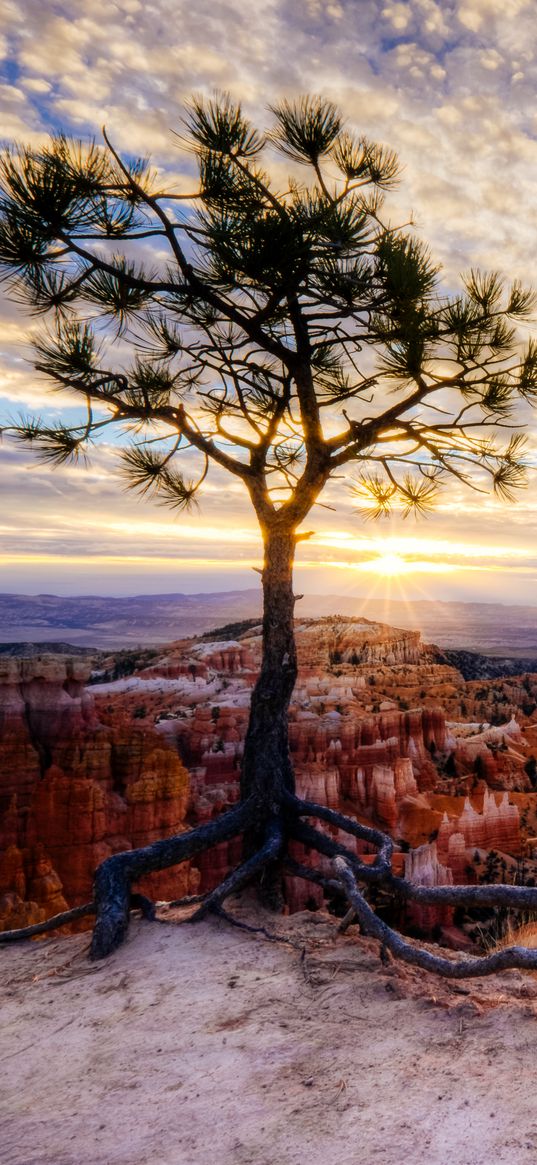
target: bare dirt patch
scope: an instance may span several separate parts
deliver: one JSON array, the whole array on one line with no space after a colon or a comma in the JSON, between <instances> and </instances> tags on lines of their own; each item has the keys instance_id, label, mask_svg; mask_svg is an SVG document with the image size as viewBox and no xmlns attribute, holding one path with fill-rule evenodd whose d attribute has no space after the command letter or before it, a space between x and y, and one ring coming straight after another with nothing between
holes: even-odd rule
<instances>
[{"instance_id":1,"label":"bare dirt patch","mask_svg":"<svg viewBox=\"0 0 537 1165\"><path fill-rule=\"evenodd\" d=\"M412 969L379 963L377 943L336 932L334 922L323 915L296 915L289 919L266 918L265 924L290 942L273 944L212 919L195 926L133 924L129 943L103 964L87 962L88 935L2 950L0 1063L2 1068L0 1160L12 1165L264 1165L399 1165L403 1160L413 1165L534 1165L537 1151L537 1112L534 1104L537 1082L537 978L514 971L486 980L452 985Z\"/></svg>"}]
</instances>

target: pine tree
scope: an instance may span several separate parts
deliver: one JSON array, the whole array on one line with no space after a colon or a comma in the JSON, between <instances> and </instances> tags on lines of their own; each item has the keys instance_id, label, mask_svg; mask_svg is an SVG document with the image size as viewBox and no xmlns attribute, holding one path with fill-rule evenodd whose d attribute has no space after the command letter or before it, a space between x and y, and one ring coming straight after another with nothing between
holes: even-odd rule
<instances>
[{"instance_id":1,"label":"pine tree","mask_svg":"<svg viewBox=\"0 0 537 1165\"><path fill-rule=\"evenodd\" d=\"M122 159L105 133L103 147L56 136L41 148L6 150L0 166L0 261L12 294L49 322L36 345L36 369L58 390L77 394L85 411L81 422L52 425L30 417L9 428L12 435L32 445L40 457L56 465L79 458L112 427L124 435L122 466L129 486L179 511L195 504L209 472L217 466L247 490L264 543L262 668L252 698L238 807L192 832L107 859L96 873L93 955L103 955L119 944L127 930L132 883L146 873L181 861L238 834L245 834L244 862L203 902L199 913L219 909L226 896L256 878L267 900L278 904L283 867L347 897L365 929L404 957L452 973L452 964L409 946L373 914L358 886L372 883L424 902L503 901L500 895L532 893L510 887L414 888L391 874L391 839L324 807L297 799L288 742L287 712L297 673L292 572L296 543L311 536L302 526L329 481L344 478L367 516L430 511L441 488L453 478L508 499L524 481L524 437L510 428L517 405L537 394L537 345L520 346L514 326L532 311L533 296L516 282L506 288L499 276L471 271L458 295L445 294L428 250L407 227L393 227L384 216L383 199L399 179L396 154L346 129L339 111L327 100L309 97L271 108L271 130L260 132L229 98L191 101L181 142L198 171L197 188L185 194L165 187L146 160ZM314 817L378 847L375 865L364 865L343 845L303 819ZM333 878L299 865L286 852L292 837L335 860ZM199 468L190 478L185 469L197 455ZM289 179L275 178L287 163Z\"/></svg>"}]
</instances>

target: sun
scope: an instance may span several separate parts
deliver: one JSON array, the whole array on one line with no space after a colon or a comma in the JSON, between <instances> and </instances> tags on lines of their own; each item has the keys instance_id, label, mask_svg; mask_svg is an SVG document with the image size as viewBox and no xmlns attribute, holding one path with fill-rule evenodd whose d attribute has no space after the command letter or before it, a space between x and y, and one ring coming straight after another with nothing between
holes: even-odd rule
<instances>
[{"instance_id":1,"label":"sun","mask_svg":"<svg viewBox=\"0 0 537 1165\"><path fill-rule=\"evenodd\" d=\"M371 565L375 572L384 577L395 577L407 573L411 569L411 565L399 555L395 553L385 553L387 554L381 555L372 562Z\"/></svg>"}]
</instances>

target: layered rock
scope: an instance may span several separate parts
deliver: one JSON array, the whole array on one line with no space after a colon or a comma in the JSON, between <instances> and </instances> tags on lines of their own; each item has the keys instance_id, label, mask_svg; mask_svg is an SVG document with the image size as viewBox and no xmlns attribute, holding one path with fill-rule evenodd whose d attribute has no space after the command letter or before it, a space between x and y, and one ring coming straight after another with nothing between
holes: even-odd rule
<instances>
[{"instance_id":1,"label":"layered rock","mask_svg":"<svg viewBox=\"0 0 537 1165\"><path fill-rule=\"evenodd\" d=\"M0 895L0 919L54 912L60 898L72 904L89 898L93 868L110 853L149 842L211 818L236 801L251 690L260 666L260 628L254 628L234 640L196 640L179 643L134 675L86 690L87 664L62 658L0 661ZM537 832L531 779L525 766L537 748L537 743L516 720L495 726L464 722L465 700L473 713L483 688L473 694L454 668L435 664L421 646L419 635L368 621L335 619L297 621L297 639L300 670L290 709L289 735L299 794L385 828L410 853L404 857L415 878L469 880L474 851L519 855L524 839L520 812ZM156 875L146 887L155 897L172 897L213 886L240 858L240 838L202 855L195 863ZM288 899L291 908L320 901L320 889L289 878ZM532 685L511 680L510 693L525 701ZM412 918L415 926L432 927L434 911ZM319 860L297 846L296 857L306 863ZM442 913L433 924L450 922Z\"/></svg>"},{"instance_id":2,"label":"layered rock","mask_svg":"<svg viewBox=\"0 0 537 1165\"><path fill-rule=\"evenodd\" d=\"M404 874L406 879L416 885L431 887L446 885L452 885L454 880L452 871L449 867L442 864L438 856L436 842L416 848L405 855ZM423 931L430 931L435 927L441 925L451 925L453 918L453 908L448 906L441 907L421 904L410 901L406 908L407 918L410 923Z\"/></svg>"},{"instance_id":3,"label":"layered rock","mask_svg":"<svg viewBox=\"0 0 537 1165\"><path fill-rule=\"evenodd\" d=\"M365 619L346 619L342 617L329 617L322 619L299 620L297 627L297 651L300 670L306 675L312 671L325 671L331 665L349 664L355 667L382 663L388 667L397 664L413 664L419 661L421 650L421 638L419 632L397 629Z\"/></svg>"},{"instance_id":4,"label":"layered rock","mask_svg":"<svg viewBox=\"0 0 537 1165\"><path fill-rule=\"evenodd\" d=\"M485 785L481 809L477 809L467 796L464 801L461 815L450 817L445 811L438 832L438 841L439 853L447 857L450 840L454 834L462 836L467 850L478 849L493 850L518 855L521 851L520 813L517 806L509 802L508 792L498 795L491 792Z\"/></svg>"},{"instance_id":5,"label":"layered rock","mask_svg":"<svg viewBox=\"0 0 537 1165\"><path fill-rule=\"evenodd\" d=\"M145 844L184 829L189 795L189 777L177 754L152 728L116 727L106 727L97 719L92 695L85 686L90 668L78 660L44 656L26 660L10 659L1 661L0 710L0 795L2 851L0 861L0 926L37 921L90 898L94 868L111 853ZM162 896L178 896L199 884L199 876L186 867L151 878L152 889Z\"/></svg>"},{"instance_id":6,"label":"layered rock","mask_svg":"<svg viewBox=\"0 0 537 1165\"><path fill-rule=\"evenodd\" d=\"M460 679L453 669L433 664L420 647L419 636L362 621L336 620L298 621L297 640L301 665L289 715L289 737L300 795L355 814L362 820L377 823L413 849L429 843L442 825L446 789L450 793L449 836L441 862L460 880L470 861L459 840L474 836L484 845L503 844L518 852L520 841L518 809L507 800L496 815L496 802L475 793L477 757L490 780L501 780L502 769L516 768L517 779L527 783L519 756L513 750L520 745L520 728L516 723L494 728L448 726L441 706L431 703L432 693L444 692L451 699ZM162 691L148 690L162 733L175 742L192 775L192 819L203 820L236 799L251 686L260 663L260 634L253 630L237 641L191 643L177 646L173 660L179 677L181 652L190 662L191 683L182 678L176 689L176 705L166 681L170 673L165 659L151 667L152 676L162 671ZM399 687L426 700L425 706L401 709L394 699L381 699L382 694L395 696ZM201 883L211 880L209 859L205 859ZM203 675L192 676L196 661L208 669ZM470 811L464 816L465 796L473 789ZM308 901L318 892L307 887Z\"/></svg>"}]
</instances>

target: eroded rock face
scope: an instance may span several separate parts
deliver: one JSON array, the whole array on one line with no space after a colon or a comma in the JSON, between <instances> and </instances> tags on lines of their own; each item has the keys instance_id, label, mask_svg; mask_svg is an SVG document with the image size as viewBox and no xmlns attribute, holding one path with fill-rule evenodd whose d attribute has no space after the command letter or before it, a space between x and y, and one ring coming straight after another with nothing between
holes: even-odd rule
<instances>
[{"instance_id":1,"label":"eroded rock face","mask_svg":"<svg viewBox=\"0 0 537 1165\"><path fill-rule=\"evenodd\" d=\"M468 881L475 845L481 850L501 845L514 855L521 853L520 810L511 789L529 791L530 785L524 766L529 747L516 721L492 728L464 721L463 701L468 699L467 686L455 669L434 663L416 635L360 620L299 620L296 627L300 670L290 710L289 736L299 794L386 828L401 845L415 851L433 843L438 833L437 876ZM99 703L111 696L124 713L143 698L161 733L176 745L191 774L191 821L206 820L236 799L250 695L260 664L259 628L235 641L191 641L173 646L150 670L96 695ZM222 847L214 861L208 854L202 863L202 887L214 885L226 864L237 857L230 847ZM288 896L291 907L317 900L318 889L289 879ZM460 719L447 722L443 702L459 712ZM491 793L491 789L508 790L507 798ZM299 858L307 864L311 857L302 852ZM445 911L438 921L448 924Z\"/></svg>"},{"instance_id":2,"label":"eroded rock face","mask_svg":"<svg viewBox=\"0 0 537 1165\"><path fill-rule=\"evenodd\" d=\"M71 905L88 899L94 867L110 853L144 844L212 818L238 800L240 770L250 697L260 665L260 633L256 628L235 641L193 640L175 644L149 667L128 678L86 689L87 664L64 659L0 660L0 843L0 894L7 895L0 917L23 917L25 911L54 913L60 896ZM478 878L474 855L479 851L481 868L490 850L518 858L526 836L537 836L536 796L525 765L537 747L537 733L524 717L491 728L467 717L476 701L455 669L433 663L417 634L359 620L326 619L296 623L300 671L290 710L290 742L299 794L386 829L406 853L396 852L394 859L415 880L431 877L459 883ZM172 898L214 886L240 858L240 838L198 857L196 864L162 872L146 882L153 897ZM291 909L321 901L319 888L288 878L288 901ZM430 911L410 916L414 926L450 925L451 913ZM35 872L38 855L52 866L38 883ZM307 865L312 856L297 846L297 858ZM518 684L525 701L531 683ZM482 684L478 693L482 705L486 702Z\"/></svg>"},{"instance_id":3,"label":"eroded rock face","mask_svg":"<svg viewBox=\"0 0 537 1165\"><path fill-rule=\"evenodd\" d=\"M355 620L337 617L321 619L300 620L297 629L297 646L299 666L302 674L324 672L331 666L346 664L357 667L382 663L388 667L398 664L413 664L418 662L421 652L421 638L419 632L398 629L364 619Z\"/></svg>"},{"instance_id":4,"label":"eroded rock face","mask_svg":"<svg viewBox=\"0 0 537 1165\"><path fill-rule=\"evenodd\" d=\"M78 660L44 656L27 660L9 659L0 661L0 842L0 926L25 925L90 899L94 867L112 853L143 844L184 829L189 793L189 777L177 753L152 727L139 728L121 723L105 727L97 717L91 692L86 688L90 667ZM173 897L187 891L199 881L187 866L173 881ZM151 879L152 890L162 897L169 893L172 880L166 872Z\"/></svg>"},{"instance_id":5,"label":"eroded rock face","mask_svg":"<svg viewBox=\"0 0 537 1165\"><path fill-rule=\"evenodd\" d=\"M405 854L404 865L404 875L407 880L417 885L432 887L444 885L452 885L454 881L453 872L449 865L443 865L438 856L436 843L432 842L416 848ZM421 930L430 931L436 926L443 925L451 925L453 920L453 909L448 906L439 907L409 902L406 908L407 919Z\"/></svg>"}]
</instances>

